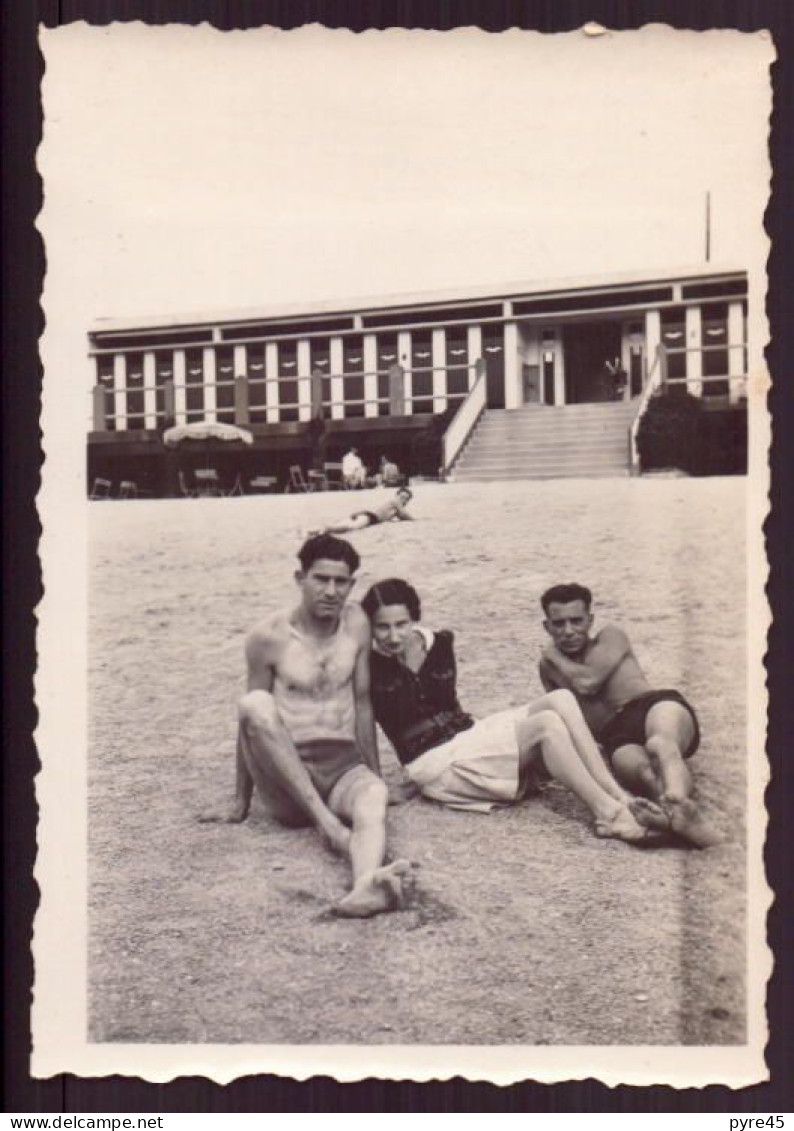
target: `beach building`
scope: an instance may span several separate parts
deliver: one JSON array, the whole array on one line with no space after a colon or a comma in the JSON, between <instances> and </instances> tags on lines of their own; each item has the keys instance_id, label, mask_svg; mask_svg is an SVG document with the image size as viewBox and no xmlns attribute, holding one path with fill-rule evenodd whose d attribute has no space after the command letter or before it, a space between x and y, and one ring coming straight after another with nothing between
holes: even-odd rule
<instances>
[{"instance_id":1,"label":"beach building","mask_svg":"<svg viewBox=\"0 0 794 1131\"><path fill-rule=\"evenodd\" d=\"M746 407L748 282L746 270L703 267L669 273L493 287L190 316L98 321L88 333L92 374L91 419L88 440L88 481L131 482L149 494L179 494L174 461L161 440L167 427L201 420L239 425L254 436L249 446L227 445L213 457L224 479L244 491L253 480L286 487L292 467L309 468L337 460L353 444L371 467L385 451L411 474L415 454L439 444L438 472L449 479L629 474L636 466L635 425L653 392L687 390L714 410L740 412Z\"/></svg>"}]
</instances>

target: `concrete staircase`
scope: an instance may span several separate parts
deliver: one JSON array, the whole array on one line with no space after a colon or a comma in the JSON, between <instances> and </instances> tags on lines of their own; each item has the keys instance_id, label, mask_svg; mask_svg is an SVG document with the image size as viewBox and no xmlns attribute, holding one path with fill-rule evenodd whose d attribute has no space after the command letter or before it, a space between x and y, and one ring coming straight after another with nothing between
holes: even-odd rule
<instances>
[{"instance_id":1,"label":"concrete staircase","mask_svg":"<svg viewBox=\"0 0 794 1131\"><path fill-rule=\"evenodd\" d=\"M555 407L531 405L512 410L487 410L468 442L453 471L452 480L458 482L515 479L625 477L629 472L629 428L637 408L636 401L587 403Z\"/></svg>"}]
</instances>

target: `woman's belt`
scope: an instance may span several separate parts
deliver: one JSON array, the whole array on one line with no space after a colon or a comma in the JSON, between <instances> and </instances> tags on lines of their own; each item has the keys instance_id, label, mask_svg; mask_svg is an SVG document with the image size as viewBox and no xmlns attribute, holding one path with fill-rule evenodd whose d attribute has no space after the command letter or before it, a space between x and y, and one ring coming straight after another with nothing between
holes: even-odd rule
<instances>
[{"instance_id":1,"label":"woman's belt","mask_svg":"<svg viewBox=\"0 0 794 1131\"><path fill-rule=\"evenodd\" d=\"M424 752L449 740L462 731L474 726L474 719L463 711L449 711L430 716L412 724L402 732L401 737L407 760L412 760Z\"/></svg>"}]
</instances>

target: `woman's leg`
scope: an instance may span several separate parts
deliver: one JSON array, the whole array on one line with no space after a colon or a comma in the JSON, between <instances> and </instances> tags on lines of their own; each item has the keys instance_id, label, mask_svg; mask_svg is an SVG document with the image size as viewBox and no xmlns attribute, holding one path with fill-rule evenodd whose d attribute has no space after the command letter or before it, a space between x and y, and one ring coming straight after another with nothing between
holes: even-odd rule
<instances>
[{"instance_id":1,"label":"woman's leg","mask_svg":"<svg viewBox=\"0 0 794 1131\"><path fill-rule=\"evenodd\" d=\"M569 690L559 689L548 693L533 701L528 706L527 711L531 714L551 709L564 721L573 745L580 759L591 775L606 793L615 799L624 803L629 799L626 791L620 786L611 773L604 760L574 696Z\"/></svg>"}]
</instances>

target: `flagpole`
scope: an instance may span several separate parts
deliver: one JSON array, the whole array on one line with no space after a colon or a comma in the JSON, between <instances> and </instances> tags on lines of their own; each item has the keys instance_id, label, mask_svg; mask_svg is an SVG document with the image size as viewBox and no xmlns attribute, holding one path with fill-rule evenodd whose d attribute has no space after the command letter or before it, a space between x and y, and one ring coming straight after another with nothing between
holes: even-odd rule
<instances>
[{"instance_id":1,"label":"flagpole","mask_svg":"<svg viewBox=\"0 0 794 1131\"><path fill-rule=\"evenodd\" d=\"M711 246L711 196L710 191L706 193L705 233L705 258L707 263L710 262Z\"/></svg>"}]
</instances>

